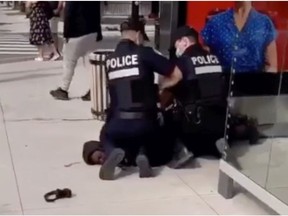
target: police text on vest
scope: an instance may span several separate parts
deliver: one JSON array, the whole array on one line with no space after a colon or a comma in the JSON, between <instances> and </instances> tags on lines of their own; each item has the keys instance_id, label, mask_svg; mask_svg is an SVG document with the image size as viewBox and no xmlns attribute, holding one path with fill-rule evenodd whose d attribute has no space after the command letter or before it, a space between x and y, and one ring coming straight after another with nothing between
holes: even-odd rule
<instances>
[{"instance_id":1,"label":"police text on vest","mask_svg":"<svg viewBox=\"0 0 288 216\"><path fill-rule=\"evenodd\" d=\"M194 65L200 64L200 65L204 64L202 65L213 64L219 64L219 62L216 56L212 55L208 55L206 56L202 56L192 57L191 59Z\"/></svg>"},{"instance_id":2,"label":"police text on vest","mask_svg":"<svg viewBox=\"0 0 288 216\"><path fill-rule=\"evenodd\" d=\"M107 69L112 68L112 69L119 68L124 68L126 66L138 65L138 55L134 55L136 54L132 55L128 55L120 57L112 58L107 60L106 63Z\"/></svg>"}]
</instances>

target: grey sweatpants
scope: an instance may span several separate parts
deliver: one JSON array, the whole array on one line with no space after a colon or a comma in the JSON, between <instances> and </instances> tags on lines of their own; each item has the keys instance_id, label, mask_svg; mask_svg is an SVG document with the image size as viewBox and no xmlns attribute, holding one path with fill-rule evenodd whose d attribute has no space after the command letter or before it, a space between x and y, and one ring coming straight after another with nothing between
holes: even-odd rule
<instances>
[{"instance_id":1,"label":"grey sweatpants","mask_svg":"<svg viewBox=\"0 0 288 216\"><path fill-rule=\"evenodd\" d=\"M90 34L75 38L69 38L68 43L64 43L63 52L63 63L64 71L62 79L60 86L63 90L68 91L73 77L74 75L76 66L78 61L80 57L84 57L96 49L97 43L96 41L97 33L92 33Z\"/></svg>"}]
</instances>

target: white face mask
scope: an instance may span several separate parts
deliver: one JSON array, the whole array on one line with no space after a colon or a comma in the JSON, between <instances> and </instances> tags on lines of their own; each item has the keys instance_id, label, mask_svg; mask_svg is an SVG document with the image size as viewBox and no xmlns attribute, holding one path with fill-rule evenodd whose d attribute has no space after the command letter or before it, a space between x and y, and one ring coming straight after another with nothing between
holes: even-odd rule
<instances>
[{"instance_id":1,"label":"white face mask","mask_svg":"<svg viewBox=\"0 0 288 216\"><path fill-rule=\"evenodd\" d=\"M184 39L183 41L183 37L177 44L176 53L175 53L178 58L182 56L186 48L186 45Z\"/></svg>"},{"instance_id":2,"label":"white face mask","mask_svg":"<svg viewBox=\"0 0 288 216\"><path fill-rule=\"evenodd\" d=\"M178 47L176 50L176 53L175 53L178 58L182 56L183 55L183 51L181 51Z\"/></svg>"}]
</instances>

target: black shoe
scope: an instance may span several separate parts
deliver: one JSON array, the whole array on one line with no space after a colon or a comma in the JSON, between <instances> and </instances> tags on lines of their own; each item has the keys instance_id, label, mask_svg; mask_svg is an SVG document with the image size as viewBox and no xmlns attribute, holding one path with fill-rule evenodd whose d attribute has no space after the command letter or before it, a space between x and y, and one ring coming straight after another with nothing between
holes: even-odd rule
<instances>
[{"instance_id":1,"label":"black shoe","mask_svg":"<svg viewBox=\"0 0 288 216\"><path fill-rule=\"evenodd\" d=\"M55 99L60 100L69 100L68 93L68 92L61 89L62 88L58 88L55 90L50 91L50 93Z\"/></svg>"},{"instance_id":2,"label":"black shoe","mask_svg":"<svg viewBox=\"0 0 288 216\"><path fill-rule=\"evenodd\" d=\"M125 153L122 149L118 148L116 148L111 152L109 156L101 167L100 170L99 175L100 179L105 180L114 180L114 175L115 169L120 163L124 158L125 154Z\"/></svg>"},{"instance_id":3,"label":"black shoe","mask_svg":"<svg viewBox=\"0 0 288 216\"><path fill-rule=\"evenodd\" d=\"M85 95L80 98L84 101L91 101L90 89Z\"/></svg>"},{"instance_id":4,"label":"black shoe","mask_svg":"<svg viewBox=\"0 0 288 216\"><path fill-rule=\"evenodd\" d=\"M102 31L100 31L97 35L96 41L98 42L102 40L103 40L103 38Z\"/></svg>"},{"instance_id":5,"label":"black shoe","mask_svg":"<svg viewBox=\"0 0 288 216\"><path fill-rule=\"evenodd\" d=\"M152 167L151 169L149 161L147 157L147 156L143 154L139 154L136 159L136 163L139 169L139 177L142 178L148 178L153 176L152 171Z\"/></svg>"},{"instance_id":6,"label":"black shoe","mask_svg":"<svg viewBox=\"0 0 288 216\"><path fill-rule=\"evenodd\" d=\"M179 169L184 167L188 162L190 162L193 157L194 156L192 152L188 151L188 149L184 146L182 146L181 150L177 152L175 156L168 166L171 168L175 169Z\"/></svg>"}]
</instances>

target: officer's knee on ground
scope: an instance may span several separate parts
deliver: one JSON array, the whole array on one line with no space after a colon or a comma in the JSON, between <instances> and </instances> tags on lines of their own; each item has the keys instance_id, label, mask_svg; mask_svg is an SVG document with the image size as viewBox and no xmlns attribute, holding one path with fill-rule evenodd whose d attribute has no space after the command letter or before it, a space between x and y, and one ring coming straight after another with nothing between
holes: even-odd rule
<instances>
[{"instance_id":1,"label":"officer's knee on ground","mask_svg":"<svg viewBox=\"0 0 288 216\"><path fill-rule=\"evenodd\" d=\"M174 131L173 133L172 129L169 124L164 124L164 126L160 127L155 134L151 140L153 141L147 145L147 155L150 161L152 167L153 166L161 166L165 165L171 161L173 157L174 149L176 140L174 136Z\"/></svg>"}]
</instances>

